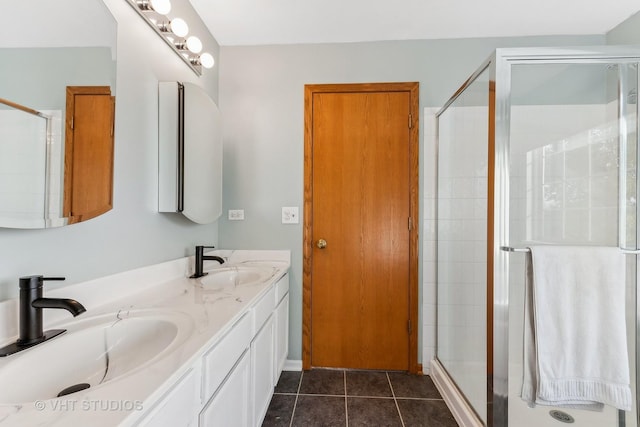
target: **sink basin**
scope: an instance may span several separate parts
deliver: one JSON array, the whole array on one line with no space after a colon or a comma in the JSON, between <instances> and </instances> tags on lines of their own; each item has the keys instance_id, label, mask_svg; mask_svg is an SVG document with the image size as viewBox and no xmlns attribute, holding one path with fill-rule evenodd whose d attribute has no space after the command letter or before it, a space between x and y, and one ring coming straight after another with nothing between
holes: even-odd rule
<instances>
[{"instance_id":1,"label":"sink basin","mask_svg":"<svg viewBox=\"0 0 640 427\"><path fill-rule=\"evenodd\" d=\"M200 283L202 287L208 290L218 290L226 289L241 285L246 285L262 283L272 278L276 271L273 267L259 266L232 266L217 268L208 272L208 274L200 279Z\"/></svg>"},{"instance_id":2,"label":"sink basin","mask_svg":"<svg viewBox=\"0 0 640 427\"><path fill-rule=\"evenodd\" d=\"M23 351L7 357L0 361L0 384L11 385L0 388L0 403L21 403L56 398L60 392L68 393L94 388L125 376L153 363L168 353L182 342L193 329L192 319L184 313L139 312L120 312L76 321L64 326L67 332L55 338Z\"/></svg>"}]
</instances>

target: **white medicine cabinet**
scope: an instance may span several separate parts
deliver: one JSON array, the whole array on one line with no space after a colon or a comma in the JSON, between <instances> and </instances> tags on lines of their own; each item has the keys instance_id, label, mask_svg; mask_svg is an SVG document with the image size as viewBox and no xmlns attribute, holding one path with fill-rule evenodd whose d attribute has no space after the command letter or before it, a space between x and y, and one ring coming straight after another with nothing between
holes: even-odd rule
<instances>
[{"instance_id":1,"label":"white medicine cabinet","mask_svg":"<svg viewBox=\"0 0 640 427\"><path fill-rule=\"evenodd\" d=\"M222 132L220 111L215 103L202 88L192 83L168 82L159 82L159 103L158 126L159 148L159 178L158 207L160 212L179 212L192 221L201 224L211 223L222 215Z\"/></svg>"}]
</instances>

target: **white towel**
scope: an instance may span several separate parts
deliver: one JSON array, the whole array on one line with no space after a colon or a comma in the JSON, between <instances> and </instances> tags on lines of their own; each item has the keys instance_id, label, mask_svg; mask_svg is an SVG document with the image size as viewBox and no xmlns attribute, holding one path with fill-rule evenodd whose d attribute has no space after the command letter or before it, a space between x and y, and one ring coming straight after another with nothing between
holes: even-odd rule
<instances>
[{"instance_id":1,"label":"white towel","mask_svg":"<svg viewBox=\"0 0 640 427\"><path fill-rule=\"evenodd\" d=\"M618 248L606 247L535 246L527 256L524 339L524 377L521 397L532 407L537 404L602 410L604 404L630 411L632 407L625 319L625 258Z\"/></svg>"}]
</instances>

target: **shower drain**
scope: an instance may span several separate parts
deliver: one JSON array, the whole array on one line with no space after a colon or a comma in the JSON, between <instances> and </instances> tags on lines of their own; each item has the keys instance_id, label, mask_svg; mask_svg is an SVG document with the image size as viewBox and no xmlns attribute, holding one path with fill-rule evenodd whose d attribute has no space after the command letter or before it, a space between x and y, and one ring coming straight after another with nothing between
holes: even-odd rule
<instances>
[{"instance_id":1,"label":"shower drain","mask_svg":"<svg viewBox=\"0 0 640 427\"><path fill-rule=\"evenodd\" d=\"M559 421L566 423L574 423L574 418L570 415L562 411L556 410L552 410L548 413L552 416L551 417Z\"/></svg>"}]
</instances>

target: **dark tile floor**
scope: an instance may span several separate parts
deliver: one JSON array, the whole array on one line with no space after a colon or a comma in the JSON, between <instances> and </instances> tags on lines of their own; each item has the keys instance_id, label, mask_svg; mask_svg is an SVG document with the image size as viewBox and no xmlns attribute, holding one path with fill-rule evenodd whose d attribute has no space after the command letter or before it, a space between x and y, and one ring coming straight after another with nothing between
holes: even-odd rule
<instances>
[{"instance_id":1,"label":"dark tile floor","mask_svg":"<svg viewBox=\"0 0 640 427\"><path fill-rule=\"evenodd\" d=\"M392 426L457 427L457 424L429 376L419 376L396 372L315 369L310 371L298 372L283 371L263 423L262 427L283 426L315 427L324 426L381 426Z\"/></svg>"}]
</instances>

